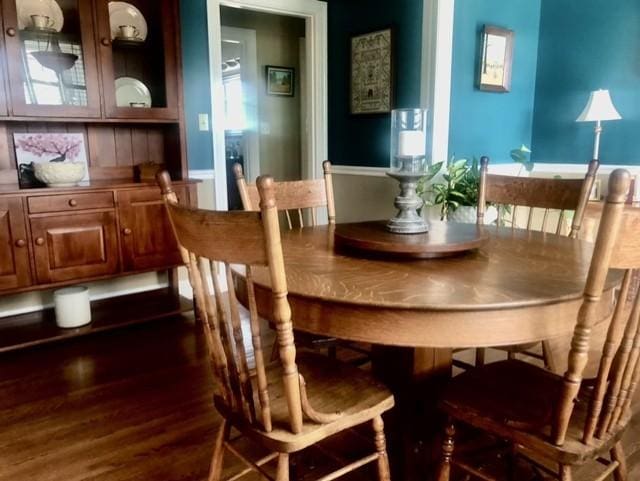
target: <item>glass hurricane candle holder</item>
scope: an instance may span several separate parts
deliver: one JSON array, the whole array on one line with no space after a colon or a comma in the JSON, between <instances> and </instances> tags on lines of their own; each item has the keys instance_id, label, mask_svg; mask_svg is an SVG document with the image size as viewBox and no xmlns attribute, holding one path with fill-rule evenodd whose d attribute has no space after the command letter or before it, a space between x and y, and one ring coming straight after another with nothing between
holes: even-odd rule
<instances>
[{"instance_id":1,"label":"glass hurricane candle holder","mask_svg":"<svg viewBox=\"0 0 640 481\"><path fill-rule=\"evenodd\" d=\"M398 210L397 215L388 222L387 229L393 233L406 234L411 234L428 232L428 224L418 212L425 202L417 195L416 190L418 182L427 172L426 150L427 130L426 131L427 113L426 109L398 109L392 111L391 126L390 170L387 175L397 180L400 185L400 193L395 199L394 205Z\"/></svg>"}]
</instances>

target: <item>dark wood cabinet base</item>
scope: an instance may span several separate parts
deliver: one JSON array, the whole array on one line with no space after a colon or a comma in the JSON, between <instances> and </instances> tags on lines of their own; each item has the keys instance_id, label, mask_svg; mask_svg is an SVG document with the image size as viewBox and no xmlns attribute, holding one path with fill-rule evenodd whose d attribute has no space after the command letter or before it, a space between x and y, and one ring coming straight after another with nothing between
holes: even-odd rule
<instances>
[{"instance_id":1,"label":"dark wood cabinet base","mask_svg":"<svg viewBox=\"0 0 640 481\"><path fill-rule=\"evenodd\" d=\"M167 287L150 291L95 301L91 302L92 321L89 325L72 329L62 329L56 326L54 310L50 309L0 319L0 353L51 342L58 341L146 322L179 314L193 309L192 301L177 294L172 287Z\"/></svg>"}]
</instances>

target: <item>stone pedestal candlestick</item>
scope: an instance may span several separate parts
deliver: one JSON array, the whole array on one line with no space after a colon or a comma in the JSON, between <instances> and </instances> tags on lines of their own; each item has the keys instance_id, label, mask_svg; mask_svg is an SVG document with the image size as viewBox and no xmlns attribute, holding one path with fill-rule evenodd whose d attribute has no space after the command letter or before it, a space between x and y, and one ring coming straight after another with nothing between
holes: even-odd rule
<instances>
[{"instance_id":1,"label":"stone pedestal candlestick","mask_svg":"<svg viewBox=\"0 0 640 481\"><path fill-rule=\"evenodd\" d=\"M428 232L429 228L428 224L417 211L423 206L424 202L416 193L417 184L424 173L420 173L397 171L395 172L387 172L387 175L397 180L400 185L400 193L395 199L394 205L398 210L397 215L388 221L387 228L390 232L401 234L415 234Z\"/></svg>"}]
</instances>

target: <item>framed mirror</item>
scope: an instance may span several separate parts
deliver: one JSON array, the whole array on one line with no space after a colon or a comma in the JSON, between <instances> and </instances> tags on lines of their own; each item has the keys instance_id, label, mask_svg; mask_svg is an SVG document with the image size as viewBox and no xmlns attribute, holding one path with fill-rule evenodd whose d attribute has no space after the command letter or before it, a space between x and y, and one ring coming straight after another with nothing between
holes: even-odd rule
<instances>
[{"instance_id":1,"label":"framed mirror","mask_svg":"<svg viewBox=\"0 0 640 481\"><path fill-rule=\"evenodd\" d=\"M509 92L511 85L512 66L513 56L514 32L510 30L493 26L485 25L482 33L479 72L478 77L478 85L480 90L499 92Z\"/></svg>"}]
</instances>

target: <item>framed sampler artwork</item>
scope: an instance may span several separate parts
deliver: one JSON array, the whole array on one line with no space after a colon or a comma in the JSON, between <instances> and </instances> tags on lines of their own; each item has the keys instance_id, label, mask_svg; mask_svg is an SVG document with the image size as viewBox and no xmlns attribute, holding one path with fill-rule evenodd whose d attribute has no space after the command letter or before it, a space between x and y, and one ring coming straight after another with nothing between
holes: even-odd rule
<instances>
[{"instance_id":1,"label":"framed sampler artwork","mask_svg":"<svg viewBox=\"0 0 640 481\"><path fill-rule=\"evenodd\" d=\"M392 55L393 47L392 28L385 29L351 37L351 74L350 97L350 112L355 115L368 114L380 114L392 112L393 104L393 60Z\"/></svg>"}]
</instances>

